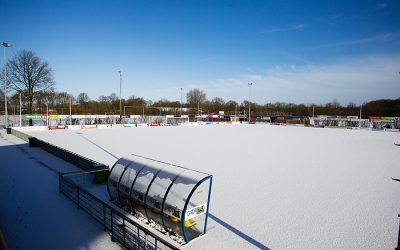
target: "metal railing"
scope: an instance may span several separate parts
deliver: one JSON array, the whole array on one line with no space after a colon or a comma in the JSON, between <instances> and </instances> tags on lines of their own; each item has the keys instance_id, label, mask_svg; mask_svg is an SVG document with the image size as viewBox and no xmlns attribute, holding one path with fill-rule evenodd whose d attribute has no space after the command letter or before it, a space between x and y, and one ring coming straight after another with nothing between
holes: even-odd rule
<instances>
[{"instance_id":1,"label":"metal railing","mask_svg":"<svg viewBox=\"0 0 400 250\"><path fill-rule=\"evenodd\" d=\"M180 249L173 245L134 221L115 208L96 197L92 194L85 190L85 188L75 182L83 182L90 180L90 176L101 169L96 171L82 172L76 172L63 174L59 173L59 192L63 194L76 204L78 209L82 209L86 212L103 226L104 232L108 231L112 240L118 241L124 248L131 249L152 249L156 250L169 249Z\"/></svg>"}]
</instances>

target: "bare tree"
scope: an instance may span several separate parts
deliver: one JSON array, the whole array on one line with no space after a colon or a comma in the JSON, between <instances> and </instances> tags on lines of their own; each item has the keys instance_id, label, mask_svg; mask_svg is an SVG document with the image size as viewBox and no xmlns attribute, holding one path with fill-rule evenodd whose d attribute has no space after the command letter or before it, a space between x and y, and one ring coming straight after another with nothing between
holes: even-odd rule
<instances>
[{"instance_id":1,"label":"bare tree","mask_svg":"<svg viewBox=\"0 0 400 250\"><path fill-rule=\"evenodd\" d=\"M228 100L230 101L226 102L225 107L225 111L227 111L231 113L231 114L235 114L238 110L238 107L239 105L236 101L232 100Z\"/></svg>"},{"instance_id":2,"label":"bare tree","mask_svg":"<svg viewBox=\"0 0 400 250\"><path fill-rule=\"evenodd\" d=\"M202 103L206 101L206 94L201 90L196 88L189 91L186 96L187 100L187 103L191 105L193 107L195 107Z\"/></svg>"},{"instance_id":3,"label":"bare tree","mask_svg":"<svg viewBox=\"0 0 400 250\"><path fill-rule=\"evenodd\" d=\"M108 100L107 96L103 95L102 95L98 97L98 102L103 103L107 103L108 101Z\"/></svg>"},{"instance_id":4,"label":"bare tree","mask_svg":"<svg viewBox=\"0 0 400 250\"><path fill-rule=\"evenodd\" d=\"M52 74L52 69L48 62L44 62L31 51L23 50L18 52L15 57L10 60L7 64L7 86L16 91L26 93L27 102L28 108L28 113L32 113L32 108L34 100L34 96L36 92L45 91L52 91L55 85L54 78ZM4 79L4 73L2 73L1 78ZM4 87L4 80L3 85Z\"/></svg>"},{"instance_id":5,"label":"bare tree","mask_svg":"<svg viewBox=\"0 0 400 250\"><path fill-rule=\"evenodd\" d=\"M59 104L65 105L69 104L70 100L70 96L71 96L69 93L65 92L59 92L57 93L56 94L56 103Z\"/></svg>"},{"instance_id":6,"label":"bare tree","mask_svg":"<svg viewBox=\"0 0 400 250\"><path fill-rule=\"evenodd\" d=\"M143 98L136 97L133 95L131 95L127 100L127 105L135 106L133 105L140 106L146 106L147 103L146 102Z\"/></svg>"},{"instance_id":7,"label":"bare tree","mask_svg":"<svg viewBox=\"0 0 400 250\"><path fill-rule=\"evenodd\" d=\"M111 103L117 102L119 98L116 93L111 93L108 97L108 101Z\"/></svg>"},{"instance_id":8,"label":"bare tree","mask_svg":"<svg viewBox=\"0 0 400 250\"><path fill-rule=\"evenodd\" d=\"M69 112L69 108L70 100L72 99L72 95L66 92L55 92L55 98L54 96L55 101L54 102L58 112L62 114Z\"/></svg>"},{"instance_id":9,"label":"bare tree","mask_svg":"<svg viewBox=\"0 0 400 250\"><path fill-rule=\"evenodd\" d=\"M53 107L55 107L57 103L56 97L56 93L55 92L45 91L36 91L34 96L33 101L35 108L33 108L33 111L39 111L43 112L44 111L46 106Z\"/></svg>"},{"instance_id":10,"label":"bare tree","mask_svg":"<svg viewBox=\"0 0 400 250\"><path fill-rule=\"evenodd\" d=\"M77 102L81 105L87 104L90 100L90 99L87 93L83 92L79 94L78 94L77 98Z\"/></svg>"},{"instance_id":11,"label":"bare tree","mask_svg":"<svg viewBox=\"0 0 400 250\"><path fill-rule=\"evenodd\" d=\"M354 102L350 101L347 106L349 108L355 108L356 106L356 104Z\"/></svg>"},{"instance_id":12,"label":"bare tree","mask_svg":"<svg viewBox=\"0 0 400 250\"><path fill-rule=\"evenodd\" d=\"M5 98L4 93L0 88L0 106L3 107L4 107L4 96Z\"/></svg>"},{"instance_id":13,"label":"bare tree","mask_svg":"<svg viewBox=\"0 0 400 250\"><path fill-rule=\"evenodd\" d=\"M225 102L222 98L218 97L214 97L211 101L212 108L214 112L224 111L222 110L224 110Z\"/></svg>"}]
</instances>

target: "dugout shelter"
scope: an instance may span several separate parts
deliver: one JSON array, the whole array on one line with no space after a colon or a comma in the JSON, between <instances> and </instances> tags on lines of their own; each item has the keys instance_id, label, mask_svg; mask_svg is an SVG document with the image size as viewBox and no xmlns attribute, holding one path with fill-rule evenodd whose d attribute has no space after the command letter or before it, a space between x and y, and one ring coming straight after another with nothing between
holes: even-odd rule
<instances>
[{"instance_id":1,"label":"dugout shelter","mask_svg":"<svg viewBox=\"0 0 400 250\"><path fill-rule=\"evenodd\" d=\"M120 158L114 165L110 172L107 184L108 192L112 200L121 206L129 209L132 213L145 218L162 226L167 230L175 233L183 237L184 241L188 242L206 233L212 183L212 175L171 164L136 155L131 155L127 157Z\"/></svg>"}]
</instances>

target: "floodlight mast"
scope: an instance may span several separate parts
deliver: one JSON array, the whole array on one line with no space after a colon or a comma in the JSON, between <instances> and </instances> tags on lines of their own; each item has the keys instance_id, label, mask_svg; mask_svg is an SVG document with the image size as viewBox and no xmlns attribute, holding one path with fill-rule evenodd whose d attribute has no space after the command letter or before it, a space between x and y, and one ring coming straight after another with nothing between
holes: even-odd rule
<instances>
[{"instance_id":1,"label":"floodlight mast","mask_svg":"<svg viewBox=\"0 0 400 250\"><path fill-rule=\"evenodd\" d=\"M7 102L7 65L6 52L6 48L12 47L12 44L4 42L3 41L2 45L4 48L4 91L5 109L5 128L8 128L8 119Z\"/></svg>"},{"instance_id":2,"label":"floodlight mast","mask_svg":"<svg viewBox=\"0 0 400 250\"><path fill-rule=\"evenodd\" d=\"M46 122L47 124L45 125L49 126L49 113L48 104L48 100L46 103Z\"/></svg>"},{"instance_id":3,"label":"floodlight mast","mask_svg":"<svg viewBox=\"0 0 400 250\"><path fill-rule=\"evenodd\" d=\"M70 97L70 105L69 110L70 108L70 115L69 118L71 127L72 125L72 95L68 96Z\"/></svg>"},{"instance_id":4,"label":"floodlight mast","mask_svg":"<svg viewBox=\"0 0 400 250\"><path fill-rule=\"evenodd\" d=\"M120 89L119 93L120 105L120 123L122 120L122 102L121 95L122 79L122 72L119 70L118 72L120 76Z\"/></svg>"},{"instance_id":5,"label":"floodlight mast","mask_svg":"<svg viewBox=\"0 0 400 250\"><path fill-rule=\"evenodd\" d=\"M249 116L248 121L250 124L251 116L251 104L250 100L251 90L251 85L252 87L253 83L248 83L249 89L249 102L248 100L249 106L249 115L248 118Z\"/></svg>"},{"instance_id":6,"label":"floodlight mast","mask_svg":"<svg viewBox=\"0 0 400 250\"><path fill-rule=\"evenodd\" d=\"M181 96L180 110L180 114L182 117L182 105L183 101L182 100L182 95L183 89L181 86L180 91L181 89L181 94L180 98Z\"/></svg>"}]
</instances>

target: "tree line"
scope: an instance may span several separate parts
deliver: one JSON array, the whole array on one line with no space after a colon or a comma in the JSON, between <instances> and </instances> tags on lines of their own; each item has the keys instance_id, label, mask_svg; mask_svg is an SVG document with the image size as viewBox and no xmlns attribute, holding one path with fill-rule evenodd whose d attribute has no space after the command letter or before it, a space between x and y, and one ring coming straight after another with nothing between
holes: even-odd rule
<instances>
[{"instance_id":1,"label":"tree line","mask_svg":"<svg viewBox=\"0 0 400 250\"><path fill-rule=\"evenodd\" d=\"M21 107L24 114L44 113L57 114L69 114L71 106L73 114L120 114L120 98L114 92L107 96L103 95L95 99L91 99L87 93L80 93L76 96L66 92L55 92L55 82L50 65L42 60L31 51L24 50L19 52L7 63L8 114L19 114L20 96L22 101ZM186 114L190 115L205 114L219 114L221 110L227 115L233 115L248 114L249 102L246 100L240 103L233 100L225 100L219 97L208 99L204 91L196 88L188 91L186 95L186 101L182 103L178 101L171 101L164 99L153 101L131 95L128 99L122 98L122 115L175 115ZM261 104L250 101L251 115L281 116L296 115L301 116L326 115L349 116L359 116L361 107L362 118L367 118L371 116L400 116L400 98L396 99L385 99L366 102L360 107L352 102L343 107L336 99L325 104L300 104L280 102ZM0 76L3 84L0 96L4 96L4 68ZM4 98L1 99L0 104L4 108Z\"/></svg>"}]
</instances>

